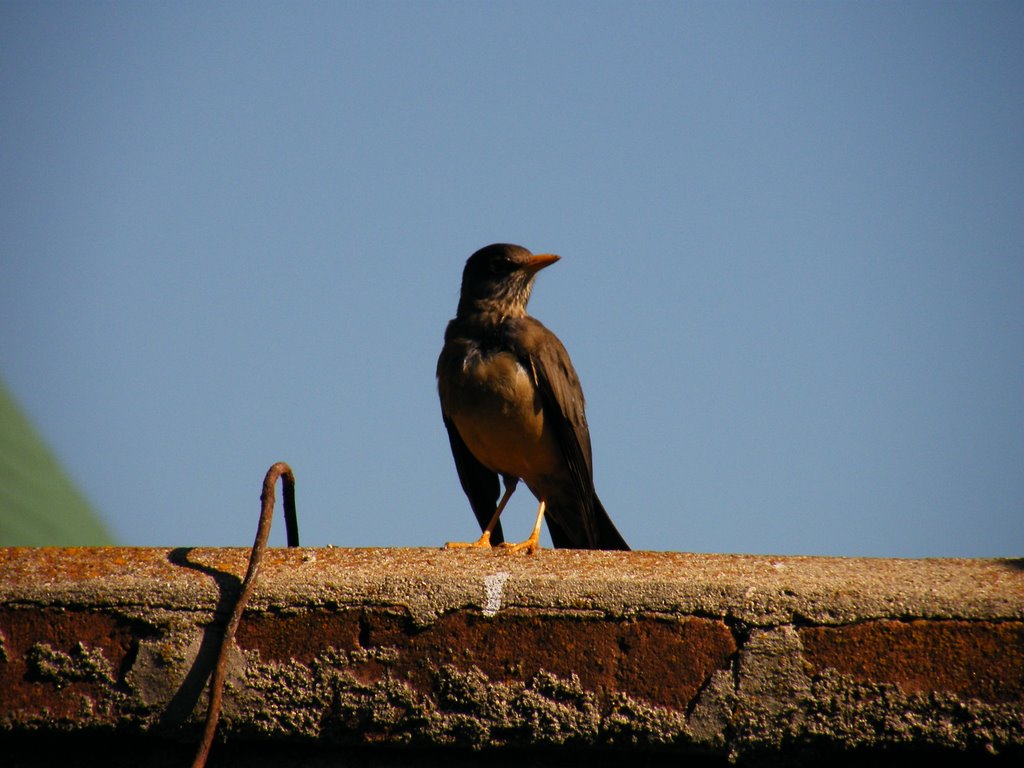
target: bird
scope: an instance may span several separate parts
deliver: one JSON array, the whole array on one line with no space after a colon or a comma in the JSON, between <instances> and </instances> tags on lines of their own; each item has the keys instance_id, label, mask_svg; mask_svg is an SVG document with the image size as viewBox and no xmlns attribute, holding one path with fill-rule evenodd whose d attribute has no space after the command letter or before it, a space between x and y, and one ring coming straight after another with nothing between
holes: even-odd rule
<instances>
[{"instance_id":1,"label":"bird","mask_svg":"<svg viewBox=\"0 0 1024 768\"><path fill-rule=\"evenodd\" d=\"M582 388L566 348L554 333L525 311L538 272L559 260L556 254L534 254L520 246L496 242L473 253L465 264L456 316L447 325L436 371L441 409L459 479L481 528L481 537L474 542L448 542L445 548L498 546L529 554L538 553L541 522L546 521L555 548L630 550L595 493L590 437ZM500 516L521 479L540 503L534 527L526 541L505 545ZM499 476L506 488L499 501Z\"/></svg>"}]
</instances>

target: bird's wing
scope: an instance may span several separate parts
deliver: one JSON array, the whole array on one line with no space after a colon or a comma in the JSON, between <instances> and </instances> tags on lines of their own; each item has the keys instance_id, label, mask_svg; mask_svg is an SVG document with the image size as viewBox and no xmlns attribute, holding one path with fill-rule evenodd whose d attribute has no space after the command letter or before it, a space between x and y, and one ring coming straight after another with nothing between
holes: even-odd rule
<instances>
[{"instance_id":1,"label":"bird's wing","mask_svg":"<svg viewBox=\"0 0 1024 768\"><path fill-rule=\"evenodd\" d=\"M552 425L567 465L573 488L572 515L565 515L553 526L549 526L556 546L565 546L555 539L572 540L574 547L594 547L598 540L593 511L594 493L590 436L585 414L585 402L580 382L567 352L558 338L540 322L531 317L521 319L522 329L515 337L523 342L516 351L520 359L528 362L530 371L544 404L546 422ZM555 527L561 528L556 536Z\"/></svg>"},{"instance_id":2,"label":"bird's wing","mask_svg":"<svg viewBox=\"0 0 1024 768\"><path fill-rule=\"evenodd\" d=\"M472 454L446 410L450 406L449 399L450 394L447 384L452 378L451 373L461 367L460 361L465 355L465 350L460 343L449 338L452 334L451 325L446 332L446 342L438 359L437 370L438 390L442 408L442 415L460 482L483 531L494 515L499 494L499 479L497 474L486 467ZM498 521L490 536L491 544L498 544L504 541L501 525Z\"/></svg>"},{"instance_id":3,"label":"bird's wing","mask_svg":"<svg viewBox=\"0 0 1024 768\"><path fill-rule=\"evenodd\" d=\"M494 514L500 491L498 475L487 468L474 457L462 439L455 425L448 417L444 415L444 422L461 484L482 530L486 528ZM490 541L493 546L504 542L500 520L491 533Z\"/></svg>"}]
</instances>

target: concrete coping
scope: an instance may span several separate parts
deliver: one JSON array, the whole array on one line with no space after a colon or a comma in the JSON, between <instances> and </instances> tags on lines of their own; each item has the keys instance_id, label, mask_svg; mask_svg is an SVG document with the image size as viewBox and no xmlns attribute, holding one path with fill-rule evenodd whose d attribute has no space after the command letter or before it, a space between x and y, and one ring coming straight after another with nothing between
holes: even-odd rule
<instances>
[{"instance_id":1,"label":"concrete coping","mask_svg":"<svg viewBox=\"0 0 1024 768\"><path fill-rule=\"evenodd\" d=\"M416 624L428 624L449 611L472 608L494 610L505 608L584 610L622 617L641 613L691 614L733 620L760 627L795 622L834 625L874 619L948 619L987 620L1024 619L1024 559L888 559L691 554L668 552L607 552L544 550L535 557L469 550L300 548L267 550L253 605L268 608L384 604L406 608ZM222 595L217 583L244 574L249 549L179 548L0 548L0 597L6 602L137 606L200 610L216 606Z\"/></svg>"}]
</instances>

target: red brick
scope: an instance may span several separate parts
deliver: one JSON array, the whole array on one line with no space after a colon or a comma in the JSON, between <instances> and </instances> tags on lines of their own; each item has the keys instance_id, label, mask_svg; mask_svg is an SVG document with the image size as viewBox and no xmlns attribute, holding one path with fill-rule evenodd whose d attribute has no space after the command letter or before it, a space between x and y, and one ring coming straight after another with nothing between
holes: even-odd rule
<instances>
[{"instance_id":1,"label":"red brick","mask_svg":"<svg viewBox=\"0 0 1024 768\"><path fill-rule=\"evenodd\" d=\"M905 691L944 691L989 702L1021 701L1024 697L1024 622L1014 622L917 620L906 622L884 620L839 627L809 627L800 630L805 659L814 673L833 668L860 681L897 684Z\"/></svg>"},{"instance_id":2,"label":"red brick","mask_svg":"<svg viewBox=\"0 0 1024 768\"><path fill-rule=\"evenodd\" d=\"M75 719L82 715L80 708L82 697L94 699L106 693L112 685L120 682L127 670L140 630L129 622L101 613L34 608L21 609L0 608L0 633L3 637L3 654L0 658L0 714L17 717L19 713L40 713L45 709L52 718ZM61 674L53 678L38 673L30 659L33 647L38 644L49 650L70 656L73 663L85 651L92 654L101 653L109 668L111 680L103 680L94 675Z\"/></svg>"},{"instance_id":3,"label":"red brick","mask_svg":"<svg viewBox=\"0 0 1024 768\"><path fill-rule=\"evenodd\" d=\"M241 648L258 649L265 661L294 659L306 663L327 650L392 649L397 652L393 661L384 664L388 673L425 691L431 687L434 671L447 665L466 672L476 668L495 682L526 681L542 670L561 677L578 676L584 689L600 693L618 691L654 704L685 710L714 671L727 667L736 648L732 634L723 622L694 618L679 622L649 618L615 621L511 613L490 619L473 613L451 613L426 628L416 628L404 615L386 610L346 611L282 617L267 614L243 621L237 637ZM383 670L381 662L371 659L353 664L353 673L376 678Z\"/></svg>"}]
</instances>

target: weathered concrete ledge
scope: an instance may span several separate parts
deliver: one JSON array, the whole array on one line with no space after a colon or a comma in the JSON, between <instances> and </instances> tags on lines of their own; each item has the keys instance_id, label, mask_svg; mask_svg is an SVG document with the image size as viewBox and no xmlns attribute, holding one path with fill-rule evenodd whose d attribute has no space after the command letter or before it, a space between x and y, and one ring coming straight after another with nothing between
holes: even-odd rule
<instances>
[{"instance_id":1,"label":"weathered concrete ledge","mask_svg":"<svg viewBox=\"0 0 1024 768\"><path fill-rule=\"evenodd\" d=\"M556 551L528 557L463 550L331 549L269 550L255 595L237 635L221 730L232 745L402 745L427 748L643 749L648 754L689 754L731 759L909 750L970 759L1024 754L1024 560L887 560ZM107 733L182 741L197 738L219 627L229 613L249 553L241 549L17 549L0 549L0 737L16 742L42 734L81 739Z\"/></svg>"}]
</instances>

